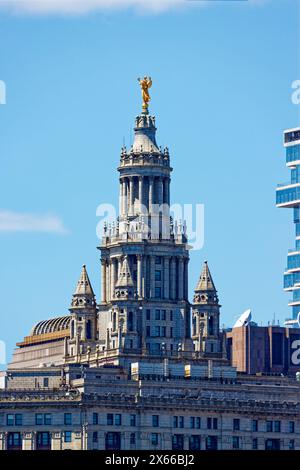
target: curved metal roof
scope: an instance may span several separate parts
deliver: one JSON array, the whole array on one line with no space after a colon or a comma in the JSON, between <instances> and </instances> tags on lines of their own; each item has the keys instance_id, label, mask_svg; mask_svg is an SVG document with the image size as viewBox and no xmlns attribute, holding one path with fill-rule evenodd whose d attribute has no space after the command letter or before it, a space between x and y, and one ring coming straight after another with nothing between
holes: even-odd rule
<instances>
[{"instance_id":1,"label":"curved metal roof","mask_svg":"<svg viewBox=\"0 0 300 470\"><path fill-rule=\"evenodd\" d=\"M38 335L43 334L50 333L63 330L69 328L70 324L71 316L67 315L68 316L58 317L38 322L32 329L30 335Z\"/></svg>"}]
</instances>

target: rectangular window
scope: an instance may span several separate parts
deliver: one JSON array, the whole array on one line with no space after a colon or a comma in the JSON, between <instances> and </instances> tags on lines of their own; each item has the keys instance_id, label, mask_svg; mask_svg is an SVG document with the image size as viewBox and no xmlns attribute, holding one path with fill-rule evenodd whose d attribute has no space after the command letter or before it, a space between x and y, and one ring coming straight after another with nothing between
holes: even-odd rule
<instances>
[{"instance_id":1,"label":"rectangular window","mask_svg":"<svg viewBox=\"0 0 300 470\"><path fill-rule=\"evenodd\" d=\"M170 327L170 337L173 338L173 327Z\"/></svg>"},{"instance_id":2,"label":"rectangular window","mask_svg":"<svg viewBox=\"0 0 300 470\"><path fill-rule=\"evenodd\" d=\"M68 443L71 442L72 442L72 432L70 431L65 431L64 434L64 442Z\"/></svg>"},{"instance_id":3,"label":"rectangular window","mask_svg":"<svg viewBox=\"0 0 300 470\"><path fill-rule=\"evenodd\" d=\"M93 413L93 425L98 425L98 413Z\"/></svg>"},{"instance_id":4,"label":"rectangular window","mask_svg":"<svg viewBox=\"0 0 300 470\"><path fill-rule=\"evenodd\" d=\"M131 415L130 416L130 426L135 427L136 425L136 416L137 415L133 414Z\"/></svg>"},{"instance_id":5,"label":"rectangular window","mask_svg":"<svg viewBox=\"0 0 300 470\"><path fill-rule=\"evenodd\" d=\"M43 386L45 387L49 387L49 378L44 378L43 381Z\"/></svg>"},{"instance_id":6,"label":"rectangular window","mask_svg":"<svg viewBox=\"0 0 300 470\"><path fill-rule=\"evenodd\" d=\"M161 320L165 321L166 319L166 310L162 310L161 313Z\"/></svg>"},{"instance_id":7,"label":"rectangular window","mask_svg":"<svg viewBox=\"0 0 300 470\"><path fill-rule=\"evenodd\" d=\"M183 416L179 416L179 428L184 428L184 417Z\"/></svg>"},{"instance_id":8,"label":"rectangular window","mask_svg":"<svg viewBox=\"0 0 300 470\"><path fill-rule=\"evenodd\" d=\"M161 337L166 337L166 328L167 327L163 326L161 328Z\"/></svg>"},{"instance_id":9,"label":"rectangular window","mask_svg":"<svg viewBox=\"0 0 300 470\"><path fill-rule=\"evenodd\" d=\"M252 420L252 432L258 432L258 420Z\"/></svg>"},{"instance_id":10,"label":"rectangular window","mask_svg":"<svg viewBox=\"0 0 300 470\"><path fill-rule=\"evenodd\" d=\"M50 413L46 413L45 415L44 413L44 424L47 425L51 425L52 423L52 415Z\"/></svg>"},{"instance_id":11,"label":"rectangular window","mask_svg":"<svg viewBox=\"0 0 300 470\"><path fill-rule=\"evenodd\" d=\"M238 436L233 436L232 441L232 445L233 449L239 449L240 447L240 440Z\"/></svg>"},{"instance_id":12,"label":"rectangular window","mask_svg":"<svg viewBox=\"0 0 300 470\"><path fill-rule=\"evenodd\" d=\"M295 425L294 421L289 421L289 433L294 433L295 431Z\"/></svg>"},{"instance_id":13,"label":"rectangular window","mask_svg":"<svg viewBox=\"0 0 300 470\"><path fill-rule=\"evenodd\" d=\"M157 415L153 415L152 418L152 426L154 427L158 427L159 425L159 416Z\"/></svg>"},{"instance_id":14,"label":"rectangular window","mask_svg":"<svg viewBox=\"0 0 300 470\"><path fill-rule=\"evenodd\" d=\"M201 427L201 419L200 417L196 417L195 423L195 427L198 429L202 428Z\"/></svg>"},{"instance_id":15,"label":"rectangular window","mask_svg":"<svg viewBox=\"0 0 300 470\"><path fill-rule=\"evenodd\" d=\"M93 443L97 443L98 441L98 432L96 431L93 432L93 438L92 436Z\"/></svg>"},{"instance_id":16,"label":"rectangular window","mask_svg":"<svg viewBox=\"0 0 300 470\"><path fill-rule=\"evenodd\" d=\"M155 311L155 320L160 320L160 311L161 310L157 309Z\"/></svg>"},{"instance_id":17,"label":"rectangular window","mask_svg":"<svg viewBox=\"0 0 300 470\"><path fill-rule=\"evenodd\" d=\"M253 450L257 450L258 448L258 441L256 437L254 440L253 438L252 444L252 448Z\"/></svg>"},{"instance_id":18,"label":"rectangular window","mask_svg":"<svg viewBox=\"0 0 300 470\"><path fill-rule=\"evenodd\" d=\"M212 427L212 419L211 418L207 418L207 429L211 429Z\"/></svg>"},{"instance_id":19,"label":"rectangular window","mask_svg":"<svg viewBox=\"0 0 300 470\"><path fill-rule=\"evenodd\" d=\"M191 429L195 428L195 418L194 417L190 417L190 428L193 428Z\"/></svg>"},{"instance_id":20,"label":"rectangular window","mask_svg":"<svg viewBox=\"0 0 300 470\"><path fill-rule=\"evenodd\" d=\"M294 450L295 449L295 445L294 440L290 440L289 443L289 450Z\"/></svg>"},{"instance_id":21,"label":"rectangular window","mask_svg":"<svg viewBox=\"0 0 300 470\"><path fill-rule=\"evenodd\" d=\"M113 414L109 413L107 415L107 425L113 425Z\"/></svg>"},{"instance_id":22,"label":"rectangular window","mask_svg":"<svg viewBox=\"0 0 300 470\"><path fill-rule=\"evenodd\" d=\"M16 414L15 417L15 425L17 426L21 426L22 424L22 414Z\"/></svg>"},{"instance_id":23,"label":"rectangular window","mask_svg":"<svg viewBox=\"0 0 300 470\"><path fill-rule=\"evenodd\" d=\"M173 312L174 311L170 310L170 321L173 321Z\"/></svg>"},{"instance_id":24,"label":"rectangular window","mask_svg":"<svg viewBox=\"0 0 300 470\"><path fill-rule=\"evenodd\" d=\"M14 415L12 414L7 414L6 419L6 425L9 426L14 426Z\"/></svg>"},{"instance_id":25,"label":"rectangular window","mask_svg":"<svg viewBox=\"0 0 300 470\"><path fill-rule=\"evenodd\" d=\"M189 450L193 450L194 451L196 450L200 450L201 446L200 436L192 435L189 440Z\"/></svg>"},{"instance_id":26,"label":"rectangular window","mask_svg":"<svg viewBox=\"0 0 300 470\"><path fill-rule=\"evenodd\" d=\"M152 433L151 436L151 442L152 446L157 446L158 444L158 439L159 439L158 435L159 437L158 433Z\"/></svg>"},{"instance_id":27,"label":"rectangular window","mask_svg":"<svg viewBox=\"0 0 300 470\"><path fill-rule=\"evenodd\" d=\"M218 429L218 419L217 418L213 418L213 429Z\"/></svg>"},{"instance_id":28,"label":"rectangular window","mask_svg":"<svg viewBox=\"0 0 300 470\"><path fill-rule=\"evenodd\" d=\"M155 332L155 337L159 337L160 335L160 326L155 326L154 330Z\"/></svg>"},{"instance_id":29,"label":"rectangular window","mask_svg":"<svg viewBox=\"0 0 300 470\"><path fill-rule=\"evenodd\" d=\"M217 450L218 448L218 440L217 436L208 436L206 439L206 449L209 450Z\"/></svg>"},{"instance_id":30,"label":"rectangular window","mask_svg":"<svg viewBox=\"0 0 300 470\"><path fill-rule=\"evenodd\" d=\"M122 423L122 415L120 414L116 414L115 417L115 424L116 426L120 426Z\"/></svg>"},{"instance_id":31,"label":"rectangular window","mask_svg":"<svg viewBox=\"0 0 300 470\"><path fill-rule=\"evenodd\" d=\"M146 312L146 320L150 321L151 319L151 310L147 309Z\"/></svg>"},{"instance_id":32,"label":"rectangular window","mask_svg":"<svg viewBox=\"0 0 300 470\"><path fill-rule=\"evenodd\" d=\"M275 421L274 424L274 432L281 432L281 422L279 421Z\"/></svg>"},{"instance_id":33,"label":"rectangular window","mask_svg":"<svg viewBox=\"0 0 300 470\"><path fill-rule=\"evenodd\" d=\"M64 424L67 425L72 425L72 414L70 413L64 413Z\"/></svg>"},{"instance_id":34,"label":"rectangular window","mask_svg":"<svg viewBox=\"0 0 300 470\"><path fill-rule=\"evenodd\" d=\"M149 325L147 325L146 328L146 334L149 338L151 335L151 330Z\"/></svg>"},{"instance_id":35,"label":"rectangular window","mask_svg":"<svg viewBox=\"0 0 300 470\"><path fill-rule=\"evenodd\" d=\"M184 437L182 434L172 435L172 450L183 450L184 448Z\"/></svg>"},{"instance_id":36,"label":"rectangular window","mask_svg":"<svg viewBox=\"0 0 300 470\"><path fill-rule=\"evenodd\" d=\"M178 418L179 417L175 416L173 418L173 426L174 428L178 428Z\"/></svg>"},{"instance_id":37,"label":"rectangular window","mask_svg":"<svg viewBox=\"0 0 300 470\"><path fill-rule=\"evenodd\" d=\"M35 424L38 425L43 425L43 414L36 414L35 417Z\"/></svg>"},{"instance_id":38,"label":"rectangular window","mask_svg":"<svg viewBox=\"0 0 300 470\"><path fill-rule=\"evenodd\" d=\"M266 432L273 432L273 421L268 420L266 423Z\"/></svg>"},{"instance_id":39,"label":"rectangular window","mask_svg":"<svg viewBox=\"0 0 300 470\"><path fill-rule=\"evenodd\" d=\"M233 430L236 431L240 430L240 419L233 419Z\"/></svg>"},{"instance_id":40,"label":"rectangular window","mask_svg":"<svg viewBox=\"0 0 300 470\"><path fill-rule=\"evenodd\" d=\"M130 445L135 445L136 443L136 435L135 433L131 433L130 436Z\"/></svg>"},{"instance_id":41,"label":"rectangular window","mask_svg":"<svg viewBox=\"0 0 300 470\"><path fill-rule=\"evenodd\" d=\"M161 287L155 287L155 298L161 298Z\"/></svg>"},{"instance_id":42,"label":"rectangular window","mask_svg":"<svg viewBox=\"0 0 300 470\"><path fill-rule=\"evenodd\" d=\"M161 271L159 270L155 270L155 281L161 281Z\"/></svg>"},{"instance_id":43,"label":"rectangular window","mask_svg":"<svg viewBox=\"0 0 300 470\"><path fill-rule=\"evenodd\" d=\"M161 257L160 256L156 256L155 259L155 264L161 264Z\"/></svg>"}]
</instances>

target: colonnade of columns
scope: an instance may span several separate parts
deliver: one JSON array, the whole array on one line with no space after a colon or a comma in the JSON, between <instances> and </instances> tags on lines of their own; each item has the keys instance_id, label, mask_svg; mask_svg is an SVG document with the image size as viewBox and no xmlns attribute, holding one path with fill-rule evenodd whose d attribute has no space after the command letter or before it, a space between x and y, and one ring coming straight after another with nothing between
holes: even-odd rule
<instances>
[{"instance_id":1,"label":"colonnade of columns","mask_svg":"<svg viewBox=\"0 0 300 470\"><path fill-rule=\"evenodd\" d=\"M188 258L184 256L160 256L160 264L156 264L157 255L146 255L138 254L128 256L129 264L133 281L135 282L137 294L139 298L158 298L169 300L177 300L188 299ZM123 260L123 256L117 256L101 260L101 294L102 302L107 302L113 300L115 287L119 276ZM156 287L160 290L160 296L157 295ZM161 272L157 280L157 272Z\"/></svg>"},{"instance_id":2,"label":"colonnade of columns","mask_svg":"<svg viewBox=\"0 0 300 470\"><path fill-rule=\"evenodd\" d=\"M165 204L170 205L170 178L161 176L128 176L120 178L119 211L121 216L127 215L134 215L137 213L141 213L143 206L147 208L148 213L152 213L154 204L160 205Z\"/></svg>"}]
</instances>

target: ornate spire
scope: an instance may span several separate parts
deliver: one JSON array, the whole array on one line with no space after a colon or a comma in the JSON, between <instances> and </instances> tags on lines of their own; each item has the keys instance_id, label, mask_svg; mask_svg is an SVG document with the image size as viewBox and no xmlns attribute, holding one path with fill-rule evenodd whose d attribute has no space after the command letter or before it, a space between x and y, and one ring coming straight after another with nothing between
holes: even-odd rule
<instances>
[{"instance_id":1,"label":"ornate spire","mask_svg":"<svg viewBox=\"0 0 300 470\"><path fill-rule=\"evenodd\" d=\"M207 261L205 261L202 270L198 283L195 289L194 302L197 303L218 303L217 291L214 284L208 265Z\"/></svg>"},{"instance_id":2,"label":"ornate spire","mask_svg":"<svg viewBox=\"0 0 300 470\"><path fill-rule=\"evenodd\" d=\"M76 287L75 291L73 295L71 307L82 308L94 308L96 305L95 296L88 276L85 265L83 265L79 280Z\"/></svg>"},{"instance_id":3,"label":"ornate spire","mask_svg":"<svg viewBox=\"0 0 300 470\"><path fill-rule=\"evenodd\" d=\"M206 291L211 290L216 291L215 285L214 285L207 261L205 261L202 270L200 277L200 278L196 287L195 292L200 291Z\"/></svg>"},{"instance_id":4,"label":"ornate spire","mask_svg":"<svg viewBox=\"0 0 300 470\"><path fill-rule=\"evenodd\" d=\"M116 287L133 287L133 282L129 266L127 256L125 256L120 272L119 277L117 282Z\"/></svg>"},{"instance_id":5,"label":"ornate spire","mask_svg":"<svg viewBox=\"0 0 300 470\"><path fill-rule=\"evenodd\" d=\"M136 298L136 295L128 261L127 256L125 256L123 261L118 280L115 287L115 298L121 300L132 298Z\"/></svg>"}]
</instances>

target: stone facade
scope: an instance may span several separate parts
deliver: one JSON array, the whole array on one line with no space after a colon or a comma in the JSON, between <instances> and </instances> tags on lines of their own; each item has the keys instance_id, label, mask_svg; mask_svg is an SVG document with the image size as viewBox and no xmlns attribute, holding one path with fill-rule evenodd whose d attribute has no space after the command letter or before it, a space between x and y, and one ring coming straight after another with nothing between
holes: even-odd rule
<instances>
[{"instance_id":1,"label":"stone facade","mask_svg":"<svg viewBox=\"0 0 300 470\"><path fill-rule=\"evenodd\" d=\"M84 265L70 305L70 314L39 322L17 347L4 377L5 387L0 393L0 449L142 449L167 450L300 448L300 383L287 378L255 377L240 377L227 357L226 338L219 326L220 308L217 292L208 265L205 261L191 305L188 298L188 278L189 248L184 221L173 221L170 212L170 177L171 171L169 150L157 146L155 119L145 109L136 119L134 142L130 150L122 148L119 168L120 186L120 205L119 216L115 223L105 227L101 245L101 300L98 304Z\"/></svg>"},{"instance_id":2,"label":"stone facade","mask_svg":"<svg viewBox=\"0 0 300 470\"><path fill-rule=\"evenodd\" d=\"M125 450L144 449L148 450L261 449L300 449L300 389L299 384L287 378L257 377L241 377L230 380L211 380L192 377L179 377L159 375L140 376L128 378L122 368L88 368L79 365L60 368L49 368L48 374L56 374L55 388L29 388L29 383L24 381L24 371L9 372L7 379L7 390L0 392L0 448L45 449L90 449ZM32 375L46 373L46 371L31 370ZM20 388L27 384L27 391Z\"/></svg>"}]
</instances>

